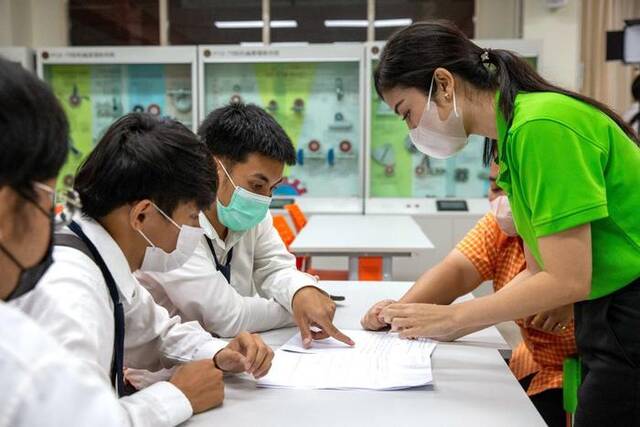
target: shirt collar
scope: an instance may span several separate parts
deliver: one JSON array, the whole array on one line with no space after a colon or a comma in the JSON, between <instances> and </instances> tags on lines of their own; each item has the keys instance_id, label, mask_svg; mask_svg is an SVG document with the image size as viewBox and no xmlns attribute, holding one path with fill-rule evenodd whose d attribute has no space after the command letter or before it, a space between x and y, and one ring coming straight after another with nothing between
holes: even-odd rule
<instances>
[{"instance_id":1,"label":"shirt collar","mask_svg":"<svg viewBox=\"0 0 640 427\"><path fill-rule=\"evenodd\" d=\"M113 277L120 293L129 304L138 283L131 272L129 264L124 254L117 243L107 231L96 221L90 218L84 216L76 219L83 231L95 246L100 254Z\"/></svg>"},{"instance_id":2,"label":"shirt collar","mask_svg":"<svg viewBox=\"0 0 640 427\"><path fill-rule=\"evenodd\" d=\"M247 231L239 232L228 230L226 239L221 239L213 226L203 211L199 212L199 221L200 225L203 229L206 237L207 237L217 244L221 248L225 251L232 248L243 236Z\"/></svg>"}]
</instances>

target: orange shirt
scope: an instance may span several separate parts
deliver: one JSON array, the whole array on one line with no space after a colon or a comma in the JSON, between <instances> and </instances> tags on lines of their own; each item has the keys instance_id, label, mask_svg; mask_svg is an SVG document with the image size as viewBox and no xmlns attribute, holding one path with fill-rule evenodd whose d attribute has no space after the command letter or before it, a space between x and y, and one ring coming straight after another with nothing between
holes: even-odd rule
<instances>
[{"instance_id":1,"label":"orange shirt","mask_svg":"<svg viewBox=\"0 0 640 427\"><path fill-rule=\"evenodd\" d=\"M562 366L564 358L577 354L575 342L573 321L561 334L551 334L524 327L523 320L517 320L524 341L513 351L510 366L518 381L535 373L527 391L529 396L554 388L561 388L563 379ZM483 281L492 280L494 291L497 291L507 284L520 272L525 269L526 265L522 242L519 237L509 237L501 231L493 215L488 212L475 226L456 247L463 254L470 260L480 274Z\"/></svg>"}]
</instances>

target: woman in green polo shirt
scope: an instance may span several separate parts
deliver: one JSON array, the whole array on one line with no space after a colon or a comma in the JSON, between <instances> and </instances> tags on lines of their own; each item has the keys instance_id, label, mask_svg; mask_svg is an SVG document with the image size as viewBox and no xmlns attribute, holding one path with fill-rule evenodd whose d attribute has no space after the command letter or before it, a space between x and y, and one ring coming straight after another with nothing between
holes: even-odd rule
<instances>
[{"instance_id":1,"label":"woman in green polo shirt","mask_svg":"<svg viewBox=\"0 0 640 427\"><path fill-rule=\"evenodd\" d=\"M521 318L575 302L576 338L585 373L580 391L576 425L640 425L640 151L636 133L606 106L594 100L550 84L535 72L525 61L508 51L481 49L450 23L443 22L425 22L412 25L396 33L386 44L374 76L377 91L394 111L406 121L415 146L428 155L439 158L449 157L464 147L470 134L477 134L498 141L485 145L485 161L495 158L501 167L497 183L507 192L518 232L530 250L529 269L498 293L457 305L393 304L381 312L384 320L407 337L426 336L430 337L449 336L504 321Z\"/></svg>"}]
</instances>

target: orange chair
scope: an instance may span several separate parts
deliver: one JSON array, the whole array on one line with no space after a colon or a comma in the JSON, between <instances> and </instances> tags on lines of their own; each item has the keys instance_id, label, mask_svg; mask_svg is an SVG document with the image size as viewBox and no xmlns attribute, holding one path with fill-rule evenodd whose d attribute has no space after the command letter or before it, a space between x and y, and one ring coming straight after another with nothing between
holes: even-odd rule
<instances>
[{"instance_id":1,"label":"orange chair","mask_svg":"<svg viewBox=\"0 0 640 427\"><path fill-rule=\"evenodd\" d=\"M383 262L382 257L359 257L358 274L358 279L361 281L383 281Z\"/></svg>"},{"instance_id":2,"label":"orange chair","mask_svg":"<svg viewBox=\"0 0 640 427\"><path fill-rule=\"evenodd\" d=\"M284 206L285 210L289 213L297 232L299 233L302 229L307 223L307 219L306 217L298 205L294 203L295 204L289 204Z\"/></svg>"},{"instance_id":3,"label":"orange chair","mask_svg":"<svg viewBox=\"0 0 640 427\"><path fill-rule=\"evenodd\" d=\"M285 217L281 215L273 216L273 224L283 241L288 250L289 245L293 242L295 237L293 232L289 226Z\"/></svg>"}]
</instances>

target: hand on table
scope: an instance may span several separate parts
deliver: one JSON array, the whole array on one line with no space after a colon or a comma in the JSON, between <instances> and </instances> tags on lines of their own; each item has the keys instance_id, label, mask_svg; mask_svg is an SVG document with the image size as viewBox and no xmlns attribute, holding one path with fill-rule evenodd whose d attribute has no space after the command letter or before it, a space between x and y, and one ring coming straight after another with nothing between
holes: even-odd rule
<instances>
[{"instance_id":1,"label":"hand on table","mask_svg":"<svg viewBox=\"0 0 640 427\"><path fill-rule=\"evenodd\" d=\"M216 368L213 361L209 359L205 359L184 364L179 366L169 381L186 396L190 403L194 413L200 413L218 406L223 403L224 395L224 384L222 372Z\"/></svg>"},{"instance_id":2,"label":"hand on table","mask_svg":"<svg viewBox=\"0 0 640 427\"><path fill-rule=\"evenodd\" d=\"M381 313L383 309L391 304L397 303L395 302L397 301L389 299L385 299L374 304L364 315L361 320L361 325L364 329L369 330L375 331L383 329L389 326L385 321Z\"/></svg>"},{"instance_id":3,"label":"hand on table","mask_svg":"<svg viewBox=\"0 0 640 427\"><path fill-rule=\"evenodd\" d=\"M336 308L335 304L328 295L317 288L311 286L302 288L296 292L292 301L293 317L299 328L303 342L304 348L309 348L313 340L319 340L332 337L346 344L351 346L355 344L351 339L336 328L332 323L335 314ZM315 331L310 328L319 328L319 331Z\"/></svg>"},{"instance_id":4,"label":"hand on table","mask_svg":"<svg viewBox=\"0 0 640 427\"><path fill-rule=\"evenodd\" d=\"M217 367L225 372L237 373L246 372L251 374L257 379L266 375L270 369L272 360L274 356L273 350L267 345L263 341L258 334L250 334L246 332L242 332L235 338L223 349L216 354L213 359Z\"/></svg>"},{"instance_id":5,"label":"hand on table","mask_svg":"<svg viewBox=\"0 0 640 427\"><path fill-rule=\"evenodd\" d=\"M455 305L447 305L425 304L416 303L406 304L395 303L387 306L382 309L382 314L384 322L391 325L391 330L399 332L400 338L414 338L423 337L446 340L447 337L454 336L461 329L455 322L454 317L456 308Z\"/></svg>"}]
</instances>

